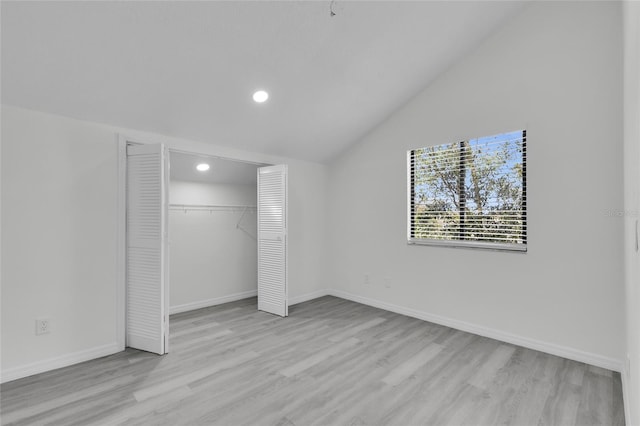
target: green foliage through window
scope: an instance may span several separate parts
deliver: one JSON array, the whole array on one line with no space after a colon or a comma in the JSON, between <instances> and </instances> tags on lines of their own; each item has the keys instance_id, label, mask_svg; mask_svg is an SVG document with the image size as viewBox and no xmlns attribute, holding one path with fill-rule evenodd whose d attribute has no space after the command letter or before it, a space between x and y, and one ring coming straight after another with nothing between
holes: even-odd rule
<instances>
[{"instance_id":1,"label":"green foliage through window","mask_svg":"<svg viewBox=\"0 0 640 426\"><path fill-rule=\"evenodd\" d=\"M526 202L526 131L522 130L455 143L422 148L409 151L409 207L410 211L409 240L414 243L437 241L467 242L460 245L474 245L501 248L525 250L527 240Z\"/></svg>"}]
</instances>

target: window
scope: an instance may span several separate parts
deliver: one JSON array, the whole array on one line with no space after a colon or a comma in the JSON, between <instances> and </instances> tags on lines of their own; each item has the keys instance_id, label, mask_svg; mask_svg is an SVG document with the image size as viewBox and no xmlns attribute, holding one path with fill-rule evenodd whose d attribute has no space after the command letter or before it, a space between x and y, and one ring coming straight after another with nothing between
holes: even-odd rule
<instances>
[{"instance_id":1,"label":"window","mask_svg":"<svg viewBox=\"0 0 640 426\"><path fill-rule=\"evenodd\" d=\"M408 242L412 244L424 244L475 247L504 250L526 251L527 241L526 192L526 130L512 132L448 144L415 149L408 152L409 206Z\"/></svg>"}]
</instances>

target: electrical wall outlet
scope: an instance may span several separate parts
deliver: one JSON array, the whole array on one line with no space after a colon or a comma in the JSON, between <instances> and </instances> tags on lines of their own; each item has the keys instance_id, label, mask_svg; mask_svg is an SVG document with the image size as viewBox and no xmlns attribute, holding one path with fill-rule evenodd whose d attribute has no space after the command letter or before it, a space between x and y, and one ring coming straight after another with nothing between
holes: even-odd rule
<instances>
[{"instance_id":1,"label":"electrical wall outlet","mask_svg":"<svg viewBox=\"0 0 640 426\"><path fill-rule=\"evenodd\" d=\"M365 285L369 285L370 283L370 277L367 273L366 275L365 273L364 278L363 284Z\"/></svg>"},{"instance_id":2,"label":"electrical wall outlet","mask_svg":"<svg viewBox=\"0 0 640 426\"><path fill-rule=\"evenodd\" d=\"M46 334L50 333L50 320L47 318L37 318L35 321L35 334L38 335Z\"/></svg>"}]
</instances>

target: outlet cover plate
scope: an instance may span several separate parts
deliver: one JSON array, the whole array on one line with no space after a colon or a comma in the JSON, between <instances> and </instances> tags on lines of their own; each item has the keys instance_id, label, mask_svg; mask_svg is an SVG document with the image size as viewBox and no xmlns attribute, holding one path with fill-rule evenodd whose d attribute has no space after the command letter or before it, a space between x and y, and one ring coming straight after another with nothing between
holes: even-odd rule
<instances>
[{"instance_id":1,"label":"outlet cover plate","mask_svg":"<svg viewBox=\"0 0 640 426\"><path fill-rule=\"evenodd\" d=\"M35 321L35 334L37 335L41 335L50 333L50 320L47 318L37 318Z\"/></svg>"}]
</instances>

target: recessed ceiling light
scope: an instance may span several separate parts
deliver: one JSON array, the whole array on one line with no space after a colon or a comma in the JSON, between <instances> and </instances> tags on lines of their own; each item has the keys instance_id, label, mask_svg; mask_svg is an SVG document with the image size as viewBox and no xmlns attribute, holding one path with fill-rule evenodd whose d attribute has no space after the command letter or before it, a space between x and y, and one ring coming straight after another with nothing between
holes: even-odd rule
<instances>
[{"instance_id":1,"label":"recessed ceiling light","mask_svg":"<svg viewBox=\"0 0 640 426\"><path fill-rule=\"evenodd\" d=\"M206 163L201 163L197 165L196 168L198 171L202 172L206 171L210 169L210 165Z\"/></svg>"},{"instance_id":2,"label":"recessed ceiling light","mask_svg":"<svg viewBox=\"0 0 640 426\"><path fill-rule=\"evenodd\" d=\"M266 91L260 90L258 91L256 91L253 95L253 100L258 103L262 103L266 101L268 99L269 95Z\"/></svg>"}]
</instances>

